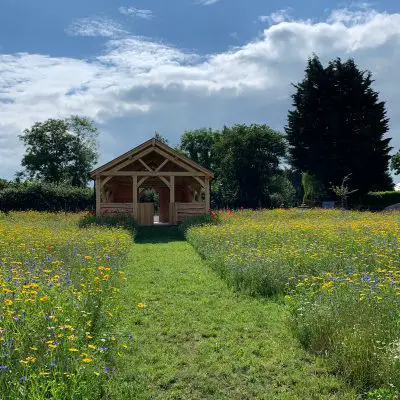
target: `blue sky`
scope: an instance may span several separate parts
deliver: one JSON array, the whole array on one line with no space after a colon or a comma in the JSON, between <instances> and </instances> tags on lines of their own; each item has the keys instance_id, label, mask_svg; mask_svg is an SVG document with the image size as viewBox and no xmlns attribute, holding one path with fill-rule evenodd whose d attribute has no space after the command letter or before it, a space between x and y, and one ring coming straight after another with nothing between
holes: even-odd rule
<instances>
[{"instance_id":1,"label":"blue sky","mask_svg":"<svg viewBox=\"0 0 400 400\"><path fill-rule=\"evenodd\" d=\"M336 57L354 57L361 68L371 70L376 81L375 87L387 103L391 126L392 146L400 149L400 95L397 90L400 74L397 66L400 61L400 5L397 0L385 0L373 3L338 2L331 0L280 1L250 0L140 0L136 1L72 0L65 2L45 0L0 0L0 158L2 165L1 177L11 178L18 169L23 150L16 136L35 121L75 114L87 115L95 121L100 130L101 162L106 161L147 139L157 130L175 144L184 130L205 126L218 127L239 122L262 122L283 131L292 91L291 83L302 79L306 59L315 51L324 62Z\"/></svg>"}]
</instances>

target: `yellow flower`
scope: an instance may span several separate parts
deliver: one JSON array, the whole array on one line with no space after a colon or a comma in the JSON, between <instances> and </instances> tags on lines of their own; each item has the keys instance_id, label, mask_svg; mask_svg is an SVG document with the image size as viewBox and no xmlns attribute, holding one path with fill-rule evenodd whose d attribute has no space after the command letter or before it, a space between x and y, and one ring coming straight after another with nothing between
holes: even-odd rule
<instances>
[{"instance_id":1,"label":"yellow flower","mask_svg":"<svg viewBox=\"0 0 400 400\"><path fill-rule=\"evenodd\" d=\"M13 301L9 299L5 299L4 302L6 305L12 305L13 303Z\"/></svg>"},{"instance_id":2,"label":"yellow flower","mask_svg":"<svg viewBox=\"0 0 400 400\"><path fill-rule=\"evenodd\" d=\"M96 347L94 345L90 344L89 343L88 348L92 349L96 349Z\"/></svg>"},{"instance_id":3,"label":"yellow flower","mask_svg":"<svg viewBox=\"0 0 400 400\"><path fill-rule=\"evenodd\" d=\"M69 351L72 352L79 352L79 350L75 348L69 348Z\"/></svg>"},{"instance_id":4,"label":"yellow flower","mask_svg":"<svg viewBox=\"0 0 400 400\"><path fill-rule=\"evenodd\" d=\"M40 297L40 301L43 302L48 301L49 300L49 296L45 295L47 296L44 296Z\"/></svg>"},{"instance_id":5,"label":"yellow flower","mask_svg":"<svg viewBox=\"0 0 400 400\"><path fill-rule=\"evenodd\" d=\"M325 282L322 286L323 289L330 289L334 286L334 282L332 281L328 281L330 282Z\"/></svg>"},{"instance_id":6,"label":"yellow flower","mask_svg":"<svg viewBox=\"0 0 400 400\"><path fill-rule=\"evenodd\" d=\"M90 260L93 258L90 256L85 256L85 258L84 256L85 260Z\"/></svg>"},{"instance_id":7,"label":"yellow flower","mask_svg":"<svg viewBox=\"0 0 400 400\"><path fill-rule=\"evenodd\" d=\"M87 357L83 359L82 358L82 362L87 363L89 363L93 361L91 358Z\"/></svg>"},{"instance_id":8,"label":"yellow flower","mask_svg":"<svg viewBox=\"0 0 400 400\"><path fill-rule=\"evenodd\" d=\"M142 303L138 303L137 307L141 309L145 308L145 304L141 302Z\"/></svg>"}]
</instances>

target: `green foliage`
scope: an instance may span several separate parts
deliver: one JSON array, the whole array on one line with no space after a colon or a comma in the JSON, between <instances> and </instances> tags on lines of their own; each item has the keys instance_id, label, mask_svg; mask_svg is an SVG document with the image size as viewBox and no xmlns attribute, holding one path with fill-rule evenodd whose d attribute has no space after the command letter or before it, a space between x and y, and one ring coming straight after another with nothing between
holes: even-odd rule
<instances>
[{"instance_id":1,"label":"green foliage","mask_svg":"<svg viewBox=\"0 0 400 400\"><path fill-rule=\"evenodd\" d=\"M107 216L105 215L98 217L92 213L85 215L80 219L79 224L80 228L85 228L93 226L100 226L112 228L122 228L127 230L131 232L135 237L136 231L136 224L133 218L127 214L113 215Z\"/></svg>"},{"instance_id":2,"label":"green foliage","mask_svg":"<svg viewBox=\"0 0 400 400\"><path fill-rule=\"evenodd\" d=\"M268 300L240 295L231 291L201 259L183 238L178 228L162 227L140 227L126 270L128 278L127 285L121 289L121 305L124 318L119 324L121 337L133 335L134 345L123 351L118 361L118 373L110 379L105 398L127 400L133 399L242 400L249 399L298 400L303 399L334 400L353 400L357 397L340 379L328 373L327 368L316 358L308 355L298 344L286 322L287 310L283 304ZM145 307L139 310L137 304L144 302Z\"/></svg>"},{"instance_id":3,"label":"green foliage","mask_svg":"<svg viewBox=\"0 0 400 400\"><path fill-rule=\"evenodd\" d=\"M0 190L4 189L5 188L9 185L9 182L7 180L3 179L0 178Z\"/></svg>"},{"instance_id":4,"label":"green foliage","mask_svg":"<svg viewBox=\"0 0 400 400\"><path fill-rule=\"evenodd\" d=\"M360 71L351 59L345 62L338 59L331 61L325 69L317 56L308 60L305 79L295 86L296 92L292 97L294 110L289 112L286 130L291 164L298 170L310 173L327 188L336 182L340 182L345 175L352 174L350 185L359 189L362 194L372 190L391 189L393 185L388 175L389 153L391 149L389 145L390 139L383 137L388 131L388 120L386 116L385 103L379 101L377 92L372 89L372 78L369 72Z\"/></svg>"},{"instance_id":5,"label":"green foliage","mask_svg":"<svg viewBox=\"0 0 400 400\"><path fill-rule=\"evenodd\" d=\"M153 203L154 205L155 212L158 212L160 203L159 202L159 196L158 192L153 189L144 189L140 194L139 198L141 203Z\"/></svg>"},{"instance_id":6,"label":"green foliage","mask_svg":"<svg viewBox=\"0 0 400 400\"><path fill-rule=\"evenodd\" d=\"M392 170L396 175L400 175L400 151L398 151L393 157L392 155L391 162L390 166Z\"/></svg>"},{"instance_id":7,"label":"green foliage","mask_svg":"<svg viewBox=\"0 0 400 400\"><path fill-rule=\"evenodd\" d=\"M254 208L267 206L269 202L268 185L272 177L279 172L279 161L285 154L285 143L282 134L273 130L269 126L253 124L249 126L243 125L236 125L230 128L225 127L216 143L215 149L218 161L218 179L221 185L223 202L231 207L247 207Z\"/></svg>"},{"instance_id":8,"label":"green foliage","mask_svg":"<svg viewBox=\"0 0 400 400\"><path fill-rule=\"evenodd\" d=\"M0 210L7 212L14 210L61 211L77 211L94 209L95 204L94 193L93 189L41 183L35 183L13 184L0 191Z\"/></svg>"},{"instance_id":9,"label":"green foliage","mask_svg":"<svg viewBox=\"0 0 400 400\"><path fill-rule=\"evenodd\" d=\"M363 198L362 203L364 208L374 211L380 211L389 206L395 204L400 203L400 191L388 191L386 192L370 192L366 194Z\"/></svg>"},{"instance_id":10,"label":"green foliage","mask_svg":"<svg viewBox=\"0 0 400 400\"><path fill-rule=\"evenodd\" d=\"M331 210L294 210L224 212L220 216L221 224L217 226L208 225L190 228L185 236L195 248L230 285L237 290L257 296L278 296L285 293L285 301L292 313L294 331L304 346L314 353L325 356L333 371L338 372L362 392L383 387L393 388L393 392L400 391L400 344L398 336L400 321L399 307L400 275L398 268L399 240L400 231L397 217L388 214Z\"/></svg>"},{"instance_id":11,"label":"green foliage","mask_svg":"<svg viewBox=\"0 0 400 400\"><path fill-rule=\"evenodd\" d=\"M358 191L358 189L350 190L347 184L351 174L349 174L343 178L341 185L335 185L331 187L331 190L340 198L341 208L343 209L347 209L348 199L349 196L354 193Z\"/></svg>"},{"instance_id":12,"label":"green foliage","mask_svg":"<svg viewBox=\"0 0 400 400\"><path fill-rule=\"evenodd\" d=\"M275 175L282 175L278 168L280 159L285 155L285 143L282 135L266 125L241 125L230 127L224 127L222 131L203 128L197 130L185 132L181 139L180 148L185 154L195 161L214 172L215 178L211 184L211 203L213 208L232 207L254 207L269 206L272 200L276 204L288 203L292 202L290 185L277 177L273 179ZM270 183L273 187L271 200L269 188Z\"/></svg>"},{"instance_id":13,"label":"green foliage","mask_svg":"<svg viewBox=\"0 0 400 400\"><path fill-rule=\"evenodd\" d=\"M119 315L118 292L125 282L124 274L120 272L132 243L132 239L128 233L120 229L108 229L93 227L83 230L77 227L80 214L29 212L0 213L0 251L1 257L0 280L0 340L1 344L0 361L1 400L41 400L45 399L60 400L96 400L105 398L103 386L107 384L111 377L120 353L128 348L129 338L118 336Z\"/></svg>"},{"instance_id":14,"label":"green foliage","mask_svg":"<svg viewBox=\"0 0 400 400\"><path fill-rule=\"evenodd\" d=\"M215 224L218 222L218 218L215 217L215 214L204 214L202 215L196 215L188 217L185 218L179 226L179 229L185 234L189 228L193 227L194 226L200 226L208 224Z\"/></svg>"},{"instance_id":15,"label":"green foliage","mask_svg":"<svg viewBox=\"0 0 400 400\"><path fill-rule=\"evenodd\" d=\"M288 177L287 171L283 171L282 173L278 173L270 179L269 188L269 192L270 204L272 208L278 208L283 207L287 208L297 206L298 202L296 190L290 179Z\"/></svg>"},{"instance_id":16,"label":"green foliage","mask_svg":"<svg viewBox=\"0 0 400 400\"><path fill-rule=\"evenodd\" d=\"M189 131L185 131L180 140L180 149L190 158L204 167L214 172L218 169L218 159L215 153L215 145L221 133L221 131L204 128Z\"/></svg>"},{"instance_id":17,"label":"green foliage","mask_svg":"<svg viewBox=\"0 0 400 400\"><path fill-rule=\"evenodd\" d=\"M21 164L25 169L19 175L47 183L64 184L81 187L85 187L90 178L89 173L98 158L96 136L97 138L97 130L89 119L82 117L72 116L66 119L50 119L44 122L36 122L30 129L26 129L20 139L27 148Z\"/></svg>"},{"instance_id":18,"label":"green foliage","mask_svg":"<svg viewBox=\"0 0 400 400\"><path fill-rule=\"evenodd\" d=\"M394 389L390 388L379 388L381 389L377 389L369 391L367 395L367 400L398 400L398 395L396 394Z\"/></svg>"},{"instance_id":19,"label":"green foliage","mask_svg":"<svg viewBox=\"0 0 400 400\"><path fill-rule=\"evenodd\" d=\"M400 388L400 362L398 358L400 353L400 344L398 340L398 329L400 321L395 311L398 307L395 283L391 289L387 273L374 274L361 274L353 273L349 275L336 274L318 282L313 282L314 288L306 282L299 286L292 299L295 332L304 346L314 353L326 355L334 369L340 371L347 381L359 389L378 388L384 385ZM383 288L376 288L378 284Z\"/></svg>"},{"instance_id":20,"label":"green foliage","mask_svg":"<svg viewBox=\"0 0 400 400\"><path fill-rule=\"evenodd\" d=\"M325 192L323 185L313 176L307 172L303 172L301 178L301 182L303 190L304 195L303 196L303 204L309 206L315 206L322 198Z\"/></svg>"}]
</instances>

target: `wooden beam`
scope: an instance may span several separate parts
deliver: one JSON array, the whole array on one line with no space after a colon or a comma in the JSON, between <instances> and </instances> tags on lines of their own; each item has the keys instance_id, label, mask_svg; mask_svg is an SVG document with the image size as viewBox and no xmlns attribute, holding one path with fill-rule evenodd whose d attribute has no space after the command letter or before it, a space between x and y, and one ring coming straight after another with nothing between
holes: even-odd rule
<instances>
[{"instance_id":1,"label":"wooden beam","mask_svg":"<svg viewBox=\"0 0 400 400\"><path fill-rule=\"evenodd\" d=\"M175 203L175 178L176 177L172 176L170 178L170 203Z\"/></svg>"},{"instance_id":2,"label":"wooden beam","mask_svg":"<svg viewBox=\"0 0 400 400\"><path fill-rule=\"evenodd\" d=\"M210 211L210 180L207 178L205 178L205 202L207 212L209 209Z\"/></svg>"},{"instance_id":3,"label":"wooden beam","mask_svg":"<svg viewBox=\"0 0 400 400\"><path fill-rule=\"evenodd\" d=\"M165 159L162 163L163 164L161 164L156 168L155 172L157 172L161 170L170 160L169 159Z\"/></svg>"},{"instance_id":4,"label":"wooden beam","mask_svg":"<svg viewBox=\"0 0 400 400\"><path fill-rule=\"evenodd\" d=\"M135 157L131 157L127 160L115 166L116 167L109 171L106 172L117 171L118 171L123 168L132 163L133 163L146 155L154 151L154 149L155 148L151 147L142 152L136 156Z\"/></svg>"},{"instance_id":5,"label":"wooden beam","mask_svg":"<svg viewBox=\"0 0 400 400\"><path fill-rule=\"evenodd\" d=\"M133 181L133 216L136 221L138 220L138 204L137 206L138 200L138 185L137 176L134 176L132 177Z\"/></svg>"},{"instance_id":6,"label":"wooden beam","mask_svg":"<svg viewBox=\"0 0 400 400\"><path fill-rule=\"evenodd\" d=\"M153 171L154 172L152 168L150 168L140 157L138 161L149 171Z\"/></svg>"},{"instance_id":7,"label":"wooden beam","mask_svg":"<svg viewBox=\"0 0 400 400\"><path fill-rule=\"evenodd\" d=\"M102 183L101 186L104 187L106 183L108 183L112 178L112 176L109 176L105 178Z\"/></svg>"},{"instance_id":8,"label":"wooden beam","mask_svg":"<svg viewBox=\"0 0 400 400\"><path fill-rule=\"evenodd\" d=\"M101 213L101 179L98 175L98 177L96 177L95 185L96 203L96 216L98 216L99 217Z\"/></svg>"},{"instance_id":9,"label":"wooden beam","mask_svg":"<svg viewBox=\"0 0 400 400\"><path fill-rule=\"evenodd\" d=\"M195 169L186 164L181 161L176 157L170 155L162 150L158 148L155 148L154 151L158 153L168 159L172 162L180 166L188 171L195 171ZM205 174L203 173L202 175L204 176Z\"/></svg>"},{"instance_id":10,"label":"wooden beam","mask_svg":"<svg viewBox=\"0 0 400 400\"><path fill-rule=\"evenodd\" d=\"M140 188L140 187L149 177L147 176L143 178L138 182L138 188Z\"/></svg>"},{"instance_id":11,"label":"wooden beam","mask_svg":"<svg viewBox=\"0 0 400 400\"><path fill-rule=\"evenodd\" d=\"M175 199L175 176L172 175L170 178L170 194L169 213L169 222L172 226L173 225L176 223L176 218Z\"/></svg>"},{"instance_id":12,"label":"wooden beam","mask_svg":"<svg viewBox=\"0 0 400 400\"><path fill-rule=\"evenodd\" d=\"M100 174L100 176L156 176L158 177L163 176L167 177L168 176L178 176L199 177L205 177L205 174L200 172L180 171L175 172L173 171L117 171L108 171Z\"/></svg>"},{"instance_id":13,"label":"wooden beam","mask_svg":"<svg viewBox=\"0 0 400 400\"><path fill-rule=\"evenodd\" d=\"M201 187L205 188L203 187L205 187L205 182L198 177L197 176L193 176L193 177L196 181L200 183Z\"/></svg>"},{"instance_id":14,"label":"wooden beam","mask_svg":"<svg viewBox=\"0 0 400 400\"><path fill-rule=\"evenodd\" d=\"M170 184L165 177L161 176L159 176L159 179L165 183L168 188L171 188Z\"/></svg>"}]
</instances>

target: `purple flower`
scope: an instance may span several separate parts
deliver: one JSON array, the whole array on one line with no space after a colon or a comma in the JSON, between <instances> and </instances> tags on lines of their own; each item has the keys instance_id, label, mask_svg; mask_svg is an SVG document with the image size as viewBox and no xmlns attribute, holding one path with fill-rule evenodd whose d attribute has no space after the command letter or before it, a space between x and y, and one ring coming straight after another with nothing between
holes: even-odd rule
<instances>
[{"instance_id":1,"label":"purple flower","mask_svg":"<svg viewBox=\"0 0 400 400\"><path fill-rule=\"evenodd\" d=\"M0 370L8 371L6 370L8 370L8 366L4 365L0 365Z\"/></svg>"}]
</instances>

